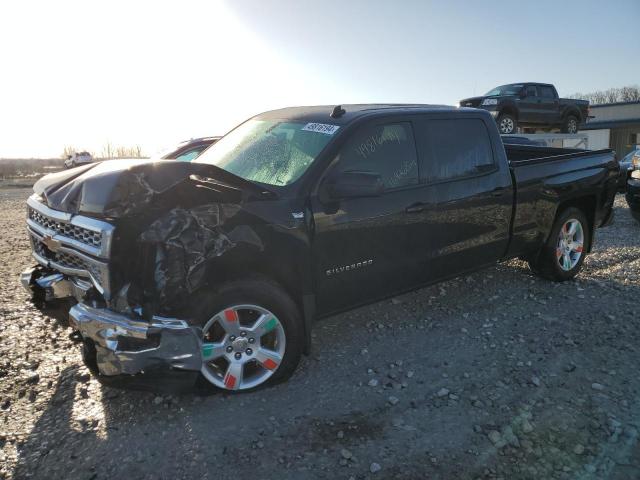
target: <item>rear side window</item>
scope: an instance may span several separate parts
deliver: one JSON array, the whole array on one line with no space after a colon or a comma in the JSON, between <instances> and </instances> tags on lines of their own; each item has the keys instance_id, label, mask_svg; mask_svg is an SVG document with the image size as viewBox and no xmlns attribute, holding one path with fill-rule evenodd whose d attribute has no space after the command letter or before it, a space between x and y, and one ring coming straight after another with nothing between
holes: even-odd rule
<instances>
[{"instance_id":1,"label":"rear side window","mask_svg":"<svg viewBox=\"0 0 640 480\"><path fill-rule=\"evenodd\" d=\"M368 125L358 130L346 143L341 149L336 167L338 172L353 171L367 171L380 174L385 188L392 189L419 183L417 156L411 125L407 122L386 124Z\"/></svg>"},{"instance_id":2,"label":"rear side window","mask_svg":"<svg viewBox=\"0 0 640 480\"><path fill-rule=\"evenodd\" d=\"M555 98L554 92L552 87L546 86L540 86L539 88L541 93L539 94L543 97L548 98Z\"/></svg>"},{"instance_id":3,"label":"rear side window","mask_svg":"<svg viewBox=\"0 0 640 480\"><path fill-rule=\"evenodd\" d=\"M175 160L180 161L189 162L198 157L201 152L207 147L205 146L201 146L195 149L186 151L181 154L175 158Z\"/></svg>"},{"instance_id":4,"label":"rear side window","mask_svg":"<svg viewBox=\"0 0 640 480\"><path fill-rule=\"evenodd\" d=\"M422 124L426 131L425 157L422 162L427 182L437 182L485 173L496 168L487 128L481 119L444 119L442 120L429 120Z\"/></svg>"}]
</instances>

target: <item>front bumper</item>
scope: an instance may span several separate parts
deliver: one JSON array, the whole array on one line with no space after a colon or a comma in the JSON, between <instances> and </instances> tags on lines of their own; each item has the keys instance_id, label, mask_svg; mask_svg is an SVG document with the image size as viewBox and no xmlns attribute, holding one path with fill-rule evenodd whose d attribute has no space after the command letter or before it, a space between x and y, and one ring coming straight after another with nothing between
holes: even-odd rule
<instances>
[{"instance_id":1,"label":"front bumper","mask_svg":"<svg viewBox=\"0 0 640 480\"><path fill-rule=\"evenodd\" d=\"M148 322L136 315L128 316L99 306L87 299L85 291L77 284L77 280L57 272L37 267L25 270L20 276L21 282L26 289L45 301L68 298L75 298L77 302L69 311L69 321L71 326L81 334L84 345L85 361L90 369L102 377L135 376L152 372L162 371L164 377L167 372L189 374L180 376L188 383L192 384L201 368L201 330L188 324L185 320L155 316Z\"/></svg>"},{"instance_id":2,"label":"front bumper","mask_svg":"<svg viewBox=\"0 0 640 480\"><path fill-rule=\"evenodd\" d=\"M150 369L166 368L184 371L199 371L201 367L201 341L197 331L182 320L154 316L151 322L129 317L104 308L96 308L83 304L77 304L69 310L70 324L81 333L83 339L91 341L95 347L97 368L100 374L108 376L141 374Z\"/></svg>"}]
</instances>

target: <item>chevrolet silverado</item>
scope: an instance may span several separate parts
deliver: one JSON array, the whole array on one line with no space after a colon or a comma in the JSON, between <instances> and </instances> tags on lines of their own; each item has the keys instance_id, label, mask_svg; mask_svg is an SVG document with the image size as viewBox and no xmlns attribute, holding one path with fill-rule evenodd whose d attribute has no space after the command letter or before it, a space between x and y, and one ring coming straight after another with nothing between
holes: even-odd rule
<instances>
[{"instance_id":1,"label":"chevrolet silverado","mask_svg":"<svg viewBox=\"0 0 640 480\"><path fill-rule=\"evenodd\" d=\"M27 207L27 228L37 265L22 272L22 284L43 302L71 298L70 322L82 340L85 363L104 381L149 378L185 385L199 384L228 391L251 389L288 379L309 347L314 320L516 257L526 260L534 273L554 281L566 281L577 275L594 243L594 231L609 222L620 169L612 150L586 151L503 144L493 118L485 110L421 105L347 105L290 108L259 114L234 129L192 162L135 160L106 161L48 175L37 182Z\"/></svg>"}]
</instances>

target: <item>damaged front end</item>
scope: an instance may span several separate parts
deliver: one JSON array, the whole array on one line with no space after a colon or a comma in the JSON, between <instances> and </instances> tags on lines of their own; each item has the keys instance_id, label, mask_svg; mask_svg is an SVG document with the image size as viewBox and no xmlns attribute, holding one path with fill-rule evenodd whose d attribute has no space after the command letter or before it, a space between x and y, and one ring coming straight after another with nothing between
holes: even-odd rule
<instances>
[{"instance_id":1,"label":"damaged front end","mask_svg":"<svg viewBox=\"0 0 640 480\"><path fill-rule=\"evenodd\" d=\"M45 178L34 186L35 193L28 201L27 225L34 257L38 264L22 273L20 282L37 297L46 302L71 298L75 304L69 311L70 325L82 335L85 361L91 369L105 379L156 372L180 374L187 384L192 384L202 365L202 329L190 320L192 294L207 283L214 260L231 250L262 251L262 240L240 213L245 200L271 194L211 166L166 161L162 162L103 163L91 168L79 168L75 175L66 172L56 178Z\"/></svg>"}]
</instances>

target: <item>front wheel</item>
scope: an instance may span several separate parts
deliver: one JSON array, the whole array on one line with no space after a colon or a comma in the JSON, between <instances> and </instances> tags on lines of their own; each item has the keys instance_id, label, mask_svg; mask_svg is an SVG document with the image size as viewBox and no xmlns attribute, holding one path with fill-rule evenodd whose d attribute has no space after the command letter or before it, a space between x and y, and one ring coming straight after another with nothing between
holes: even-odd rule
<instances>
[{"instance_id":1,"label":"front wheel","mask_svg":"<svg viewBox=\"0 0 640 480\"><path fill-rule=\"evenodd\" d=\"M585 215L581 210L571 207L562 212L556 219L553 226L548 240L538 253L529 260L530 267L533 272L545 278L555 281L565 281L573 278L580 272L591 240L589 225Z\"/></svg>"},{"instance_id":2,"label":"front wheel","mask_svg":"<svg viewBox=\"0 0 640 480\"><path fill-rule=\"evenodd\" d=\"M565 120L564 125L563 123L562 133L566 133L573 134L577 133L578 129L578 120L575 116L571 115L569 115Z\"/></svg>"},{"instance_id":3,"label":"front wheel","mask_svg":"<svg viewBox=\"0 0 640 480\"><path fill-rule=\"evenodd\" d=\"M196 301L200 304L196 315L198 323L202 326L202 363L200 385L229 391L250 390L284 381L292 375L300 360L304 342L303 323L297 307L288 295L277 285L266 280L243 280L225 284L212 294L203 293L203 298Z\"/></svg>"},{"instance_id":4,"label":"front wheel","mask_svg":"<svg viewBox=\"0 0 640 480\"><path fill-rule=\"evenodd\" d=\"M512 134L516 132L517 124L515 117L509 114L501 114L498 118L497 122L499 130L501 134Z\"/></svg>"}]
</instances>

